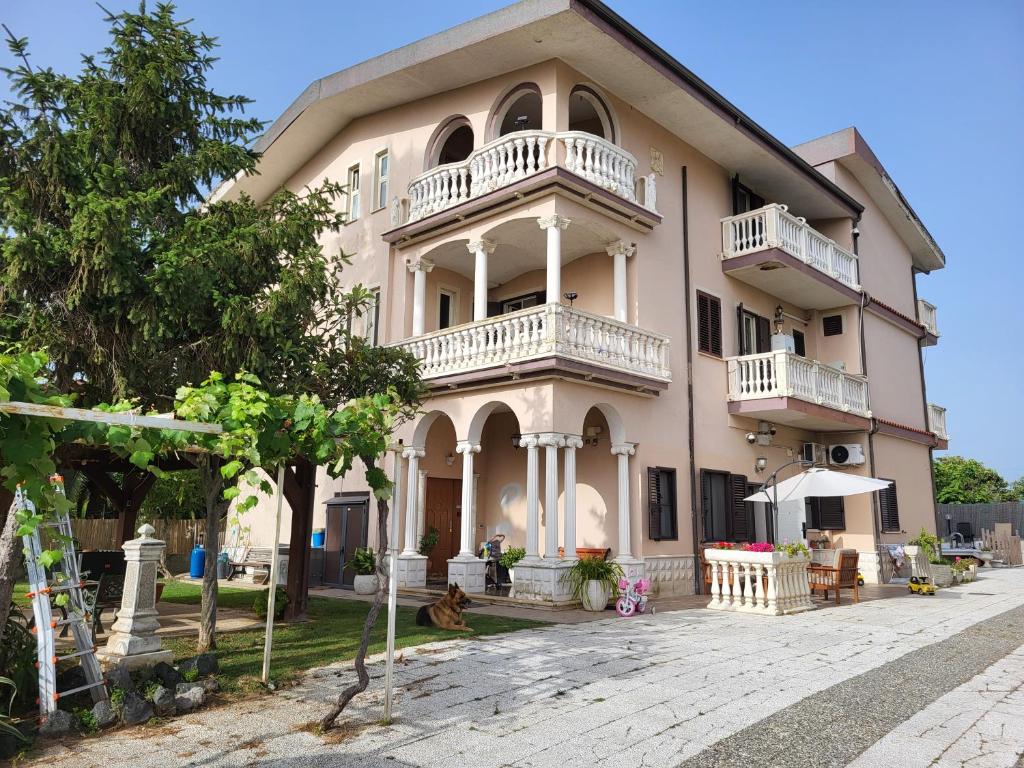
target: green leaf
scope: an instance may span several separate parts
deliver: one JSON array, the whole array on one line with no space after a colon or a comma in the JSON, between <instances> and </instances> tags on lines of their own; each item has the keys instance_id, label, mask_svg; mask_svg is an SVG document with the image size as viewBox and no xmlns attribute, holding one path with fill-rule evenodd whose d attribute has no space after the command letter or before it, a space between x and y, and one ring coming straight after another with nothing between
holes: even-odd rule
<instances>
[{"instance_id":1,"label":"green leaf","mask_svg":"<svg viewBox=\"0 0 1024 768\"><path fill-rule=\"evenodd\" d=\"M223 478L228 479L235 477L243 467L242 461L232 460L225 464L220 469L220 473Z\"/></svg>"},{"instance_id":2,"label":"green leaf","mask_svg":"<svg viewBox=\"0 0 1024 768\"><path fill-rule=\"evenodd\" d=\"M62 560L62 552L59 550L43 550L39 555L37 559L39 564L47 568L51 568L56 564Z\"/></svg>"}]
</instances>

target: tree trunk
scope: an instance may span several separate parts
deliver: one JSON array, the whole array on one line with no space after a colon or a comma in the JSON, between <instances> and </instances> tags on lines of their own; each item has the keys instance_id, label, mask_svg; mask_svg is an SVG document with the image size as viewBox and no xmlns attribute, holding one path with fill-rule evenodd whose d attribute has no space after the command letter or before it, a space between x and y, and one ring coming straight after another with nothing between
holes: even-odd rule
<instances>
[{"instance_id":1,"label":"tree trunk","mask_svg":"<svg viewBox=\"0 0 1024 768\"><path fill-rule=\"evenodd\" d=\"M11 507L13 500L13 496L6 488L0 487L0 510L5 516L5 520L0 538L0 643L4 642L3 637L11 605L15 576L21 551L18 545L18 538L15 534L17 527L15 516Z\"/></svg>"},{"instance_id":2,"label":"tree trunk","mask_svg":"<svg viewBox=\"0 0 1024 768\"><path fill-rule=\"evenodd\" d=\"M205 542L205 568L203 577L200 616L200 627L197 650L200 654L216 648L216 621L218 584L216 567L220 521L230 502L223 500L224 482L220 472L221 462L218 457L202 454L197 457L197 468L200 474L206 509Z\"/></svg>"},{"instance_id":3,"label":"tree trunk","mask_svg":"<svg viewBox=\"0 0 1024 768\"><path fill-rule=\"evenodd\" d=\"M285 619L291 621L304 619L307 611L311 548L310 541L315 503L316 475L317 466L300 457L293 467L287 467L283 492L292 512L286 588L289 600L285 610Z\"/></svg>"},{"instance_id":4,"label":"tree trunk","mask_svg":"<svg viewBox=\"0 0 1024 768\"><path fill-rule=\"evenodd\" d=\"M337 718L352 699L367 688L369 683L369 676L365 666L365 658L371 633L375 625L381 608L389 589L389 573L386 563L388 547L388 525L389 507L386 499L378 499L377 505L378 519L378 546L376 558L376 568L378 579L378 589L365 620L359 647L354 663L357 676L357 681L342 691L331 709L322 719L319 725L322 732L333 727ZM361 457L368 470L375 468L375 457Z\"/></svg>"}]
</instances>

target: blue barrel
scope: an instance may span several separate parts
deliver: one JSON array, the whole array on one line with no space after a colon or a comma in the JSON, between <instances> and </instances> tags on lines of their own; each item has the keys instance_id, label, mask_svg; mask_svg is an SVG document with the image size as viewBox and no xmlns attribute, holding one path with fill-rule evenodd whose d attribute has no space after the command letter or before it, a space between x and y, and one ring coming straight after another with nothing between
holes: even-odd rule
<instances>
[{"instance_id":1,"label":"blue barrel","mask_svg":"<svg viewBox=\"0 0 1024 768\"><path fill-rule=\"evenodd\" d=\"M202 578L205 571L205 551L202 546L196 545L191 553L190 560L190 569L189 574L191 578Z\"/></svg>"},{"instance_id":2,"label":"blue barrel","mask_svg":"<svg viewBox=\"0 0 1024 768\"><path fill-rule=\"evenodd\" d=\"M314 530L311 537L311 547L323 547L325 544L325 530Z\"/></svg>"}]
</instances>

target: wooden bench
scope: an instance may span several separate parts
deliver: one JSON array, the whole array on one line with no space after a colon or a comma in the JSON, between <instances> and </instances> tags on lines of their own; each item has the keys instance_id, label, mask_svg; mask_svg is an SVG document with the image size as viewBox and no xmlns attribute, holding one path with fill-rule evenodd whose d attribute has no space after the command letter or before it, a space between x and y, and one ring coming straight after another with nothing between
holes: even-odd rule
<instances>
[{"instance_id":1,"label":"wooden bench","mask_svg":"<svg viewBox=\"0 0 1024 768\"><path fill-rule=\"evenodd\" d=\"M246 568L251 568L255 571L263 571L261 584L265 585L269 582L273 549L269 548L251 548L238 560L229 560L230 569L227 580L231 580L240 573L244 574ZM256 583L256 574L254 573L254 583Z\"/></svg>"},{"instance_id":2,"label":"wooden bench","mask_svg":"<svg viewBox=\"0 0 1024 768\"><path fill-rule=\"evenodd\" d=\"M830 591L835 590L835 604L840 605L840 590L844 588L852 589L854 594L854 602L859 602L858 572L859 554L856 550L850 549L837 550L834 565L830 566L817 564L808 565L808 580L812 595L817 589L822 591L826 600Z\"/></svg>"}]
</instances>

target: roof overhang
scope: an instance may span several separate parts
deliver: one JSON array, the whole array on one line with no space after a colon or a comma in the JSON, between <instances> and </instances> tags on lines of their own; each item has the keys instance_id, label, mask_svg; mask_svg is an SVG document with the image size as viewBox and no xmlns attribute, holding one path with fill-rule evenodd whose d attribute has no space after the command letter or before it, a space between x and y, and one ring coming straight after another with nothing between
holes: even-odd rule
<instances>
[{"instance_id":1,"label":"roof overhang","mask_svg":"<svg viewBox=\"0 0 1024 768\"><path fill-rule=\"evenodd\" d=\"M852 174L868 193L911 252L915 267L925 272L943 268L945 264L945 255L879 160L855 127L851 127L794 147L794 151L815 167L833 161L839 163Z\"/></svg>"},{"instance_id":2,"label":"roof overhang","mask_svg":"<svg viewBox=\"0 0 1024 768\"><path fill-rule=\"evenodd\" d=\"M259 201L268 197L354 119L546 61L559 59L613 93L770 198L781 200L807 218L831 218L858 215L861 205L598 0L525 0L313 82L254 145L262 155L257 176L238 178L222 184L211 197L234 196L243 190Z\"/></svg>"}]
</instances>

